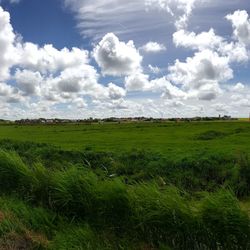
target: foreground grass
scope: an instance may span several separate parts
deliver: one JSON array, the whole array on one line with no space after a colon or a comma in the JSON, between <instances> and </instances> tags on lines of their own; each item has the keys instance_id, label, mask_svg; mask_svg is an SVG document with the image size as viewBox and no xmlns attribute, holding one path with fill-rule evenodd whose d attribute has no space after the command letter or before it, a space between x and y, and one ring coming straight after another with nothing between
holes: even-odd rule
<instances>
[{"instance_id":1,"label":"foreground grass","mask_svg":"<svg viewBox=\"0 0 250 250\"><path fill-rule=\"evenodd\" d=\"M234 163L229 172L224 173L225 168L219 171L221 158L213 158L202 162L203 168L208 171L201 174L194 182L201 181L195 188L186 184L183 179L186 173L182 175L184 169L190 170L199 168L197 161L187 160L176 168L170 176L172 183L164 184L164 178L172 171L173 165L165 170L165 176L159 177L158 173L144 171L148 176L147 180L141 179L134 181L133 172L126 172L126 178L118 175L119 171L124 170L123 166L117 169L117 178L110 177L102 167L93 168L87 165L71 164L67 166L46 167L40 162L29 164L25 162L29 155L27 150L22 151L23 160L16 152L1 150L0 155L0 189L2 196L0 200L0 231L1 245L8 249L153 249L250 249L250 219L245 209L242 207L235 195L247 197L249 190L249 183L246 177L250 168L249 159L242 157L235 160L223 158L223 162ZM132 157L134 164L140 169L141 160L149 161L143 153L127 155L127 160ZM220 183L222 178L227 180L216 188L210 183L217 179ZM206 179L208 184L202 189L202 182ZM131 175L132 180L126 180ZM231 186L226 182L230 180Z\"/></svg>"}]
</instances>

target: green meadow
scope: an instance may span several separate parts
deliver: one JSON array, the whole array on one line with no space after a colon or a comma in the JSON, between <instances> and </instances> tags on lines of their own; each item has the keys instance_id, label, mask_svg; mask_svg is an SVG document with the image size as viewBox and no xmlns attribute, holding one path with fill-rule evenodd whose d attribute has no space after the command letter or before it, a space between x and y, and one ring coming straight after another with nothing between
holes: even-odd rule
<instances>
[{"instance_id":1,"label":"green meadow","mask_svg":"<svg viewBox=\"0 0 250 250\"><path fill-rule=\"evenodd\" d=\"M69 249L154 250L158 249L167 250L219 250L250 249L250 123L245 121L236 121L232 122L200 122L124 123L48 125L0 125L0 249Z\"/></svg>"},{"instance_id":2,"label":"green meadow","mask_svg":"<svg viewBox=\"0 0 250 250\"><path fill-rule=\"evenodd\" d=\"M52 144L60 147L66 150L78 150L82 151L88 148L95 151L109 151L116 152L125 151L133 149L139 149L152 151L166 154L169 156L184 155L201 151L236 153L239 151L250 151L250 123L246 122L210 122L174 123L167 122L163 123L138 123L108 124L76 125L77 124L59 125L0 125L0 139L8 139L20 141L27 141ZM198 140L197 137L210 132L215 132L211 139Z\"/></svg>"}]
</instances>

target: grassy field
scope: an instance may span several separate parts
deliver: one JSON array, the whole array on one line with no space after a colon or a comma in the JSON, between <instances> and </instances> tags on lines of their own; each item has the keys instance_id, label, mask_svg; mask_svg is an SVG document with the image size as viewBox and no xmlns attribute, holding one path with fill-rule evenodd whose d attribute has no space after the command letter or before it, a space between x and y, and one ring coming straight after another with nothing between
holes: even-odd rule
<instances>
[{"instance_id":1,"label":"grassy field","mask_svg":"<svg viewBox=\"0 0 250 250\"><path fill-rule=\"evenodd\" d=\"M250 249L250 123L243 121L234 122L150 123L71 125L0 125L0 249L6 250L19 249L53 249L125 250L245 250Z\"/></svg>"},{"instance_id":2,"label":"grassy field","mask_svg":"<svg viewBox=\"0 0 250 250\"><path fill-rule=\"evenodd\" d=\"M70 150L84 150L88 148L95 151L108 151L119 152L134 149L140 149L153 151L175 156L176 154L185 155L199 151L235 153L242 151L250 152L250 123L246 122L199 122L195 123L145 123L113 124L73 125L56 125L30 126L0 125L0 139L11 139L19 141L27 141L52 144ZM206 138L199 140L199 136L209 132L220 132L206 140Z\"/></svg>"}]
</instances>

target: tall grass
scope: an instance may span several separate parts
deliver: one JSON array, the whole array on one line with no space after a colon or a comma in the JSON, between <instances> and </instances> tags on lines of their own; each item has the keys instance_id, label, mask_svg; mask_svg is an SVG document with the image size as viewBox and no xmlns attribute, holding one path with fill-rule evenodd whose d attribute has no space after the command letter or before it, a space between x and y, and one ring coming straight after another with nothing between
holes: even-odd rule
<instances>
[{"instance_id":1,"label":"tall grass","mask_svg":"<svg viewBox=\"0 0 250 250\"><path fill-rule=\"evenodd\" d=\"M202 223L206 231L206 244L212 249L226 249L230 250L239 249L249 249L250 245L250 221L248 215L240 209L239 204L234 195L228 191L222 190L212 195L211 194L203 200L200 211Z\"/></svg>"},{"instance_id":2,"label":"tall grass","mask_svg":"<svg viewBox=\"0 0 250 250\"><path fill-rule=\"evenodd\" d=\"M14 190L22 190L26 189L30 182L33 182L33 176L34 178L32 171L25 165L21 159L16 153L12 152L0 151L0 189L5 191Z\"/></svg>"},{"instance_id":3,"label":"tall grass","mask_svg":"<svg viewBox=\"0 0 250 250\"><path fill-rule=\"evenodd\" d=\"M14 195L34 205L38 205L50 210L51 214L45 213L43 209L37 209L33 212L21 205L14 206L10 204L4 205L0 200L0 209L6 209L12 206L12 212L24 219L21 223L25 222L25 228L29 230L39 230L47 236L56 239L51 246L57 249L61 241L62 249L70 249L81 243L81 249L105 249L106 245L94 240L97 236L97 229L106 232L110 232L113 238L121 239L123 234L127 239L134 239L138 242L144 242L149 247L160 249L163 246L168 246L173 249L230 249L248 249L250 242L250 221L248 215L241 210L237 199L231 192L223 188L199 198L193 197L193 186L190 188L192 192L183 191L179 188L173 186L169 180L174 179L177 184L183 181L185 173L194 173L201 170L198 176L203 176L202 180L212 184L221 182L221 188L223 184L223 178L229 174L218 166L213 169L211 163L223 161L221 158L200 159L199 163L192 164L193 160L179 163L180 170L173 174L177 165L173 164L165 176L166 183L157 184L153 181L127 184L120 178L111 178L104 175L99 175L91 168L78 165L56 169L45 168L42 164L27 165L15 152L0 151L0 191L8 195ZM227 171L237 171L230 177L228 186L233 183L237 188L237 182L245 182L248 186L248 159L236 161ZM23 226L19 226L6 218L0 225L0 233L14 231L24 235ZM73 225L68 222L67 229L60 230L60 234L56 235L52 232L63 224L57 220L61 216L68 219ZM119 249L119 247L112 245L113 249ZM136 161L136 153L133 157ZM79 229L77 222L81 224ZM215 179L213 183L211 176Z\"/></svg>"}]
</instances>

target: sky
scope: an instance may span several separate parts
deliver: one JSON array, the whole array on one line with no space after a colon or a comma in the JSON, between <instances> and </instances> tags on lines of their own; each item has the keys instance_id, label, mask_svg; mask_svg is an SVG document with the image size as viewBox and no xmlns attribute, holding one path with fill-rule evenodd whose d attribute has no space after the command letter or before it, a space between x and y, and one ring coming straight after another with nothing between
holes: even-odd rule
<instances>
[{"instance_id":1,"label":"sky","mask_svg":"<svg viewBox=\"0 0 250 250\"><path fill-rule=\"evenodd\" d=\"M204 0L33 0L0 0L0 119L44 118L61 118L80 119L92 117L100 118L113 117L135 117L142 116L160 118L229 115L235 117L248 117L250 112L250 7L249 0L230 0L224 1Z\"/></svg>"}]
</instances>

